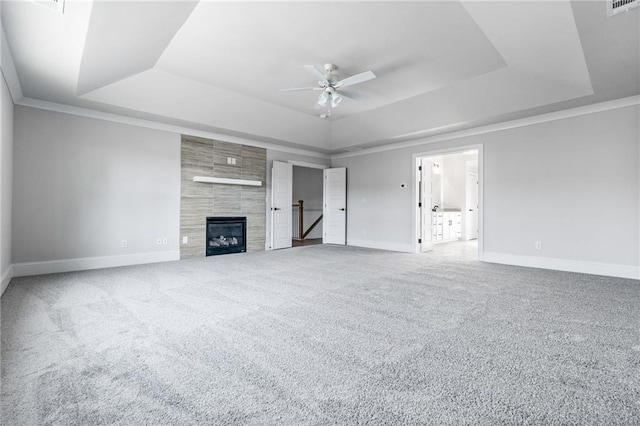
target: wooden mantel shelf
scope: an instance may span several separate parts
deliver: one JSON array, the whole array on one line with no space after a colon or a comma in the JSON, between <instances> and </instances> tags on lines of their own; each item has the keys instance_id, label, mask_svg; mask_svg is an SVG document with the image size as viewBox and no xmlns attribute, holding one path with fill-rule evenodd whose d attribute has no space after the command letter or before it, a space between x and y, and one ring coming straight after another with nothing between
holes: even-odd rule
<instances>
[{"instance_id":1,"label":"wooden mantel shelf","mask_svg":"<svg viewBox=\"0 0 640 426\"><path fill-rule=\"evenodd\" d=\"M250 180L239 179L227 178L209 177L203 176L194 176L193 179L194 182L211 183L226 184L233 185L256 186L262 186L262 181Z\"/></svg>"}]
</instances>

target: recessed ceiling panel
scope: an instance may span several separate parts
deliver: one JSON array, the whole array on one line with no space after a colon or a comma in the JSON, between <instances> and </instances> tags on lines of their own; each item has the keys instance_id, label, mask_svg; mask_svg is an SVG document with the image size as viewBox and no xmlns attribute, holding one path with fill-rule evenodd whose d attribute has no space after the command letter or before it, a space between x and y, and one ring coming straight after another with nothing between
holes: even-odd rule
<instances>
[{"instance_id":1,"label":"recessed ceiling panel","mask_svg":"<svg viewBox=\"0 0 640 426\"><path fill-rule=\"evenodd\" d=\"M198 1L174 1L152 2L120 1L94 2L82 58L78 81L78 94L82 94L153 67L156 62L176 32L183 24L196 5Z\"/></svg>"},{"instance_id":2,"label":"recessed ceiling panel","mask_svg":"<svg viewBox=\"0 0 640 426\"><path fill-rule=\"evenodd\" d=\"M53 101L57 101L75 93L77 85L78 71L92 8L92 2L67 1L65 5L65 13L61 14L55 10L43 7L34 2L0 0L2 21L24 96Z\"/></svg>"},{"instance_id":3,"label":"recessed ceiling panel","mask_svg":"<svg viewBox=\"0 0 640 426\"><path fill-rule=\"evenodd\" d=\"M66 0L64 15L27 1L1 0L0 5L4 32L13 60L25 98L83 107L266 142L326 152L362 148L620 98L638 95L640 63L638 45L640 8L608 19L603 1L395 1L285 2L203 1L194 6L194 2ZM313 109L319 92L281 93L280 89L315 85L316 79L302 67L309 64L321 67L328 62L337 63L340 78L372 70L378 77L349 88L370 98L363 101L344 100L327 121L318 117L325 111Z\"/></svg>"},{"instance_id":4,"label":"recessed ceiling panel","mask_svg":"<svg viewBox=\"0 0 640 426\"><path fill-rule=\"evenodd\" d=\"M541 106L592 95L593 90L573 15L570 3L566 1L544 2L479 2L472 1L464 3L470 14L505 58L507 67L447 86L428 93L333 123L333 148L338 149L390 138L400 138L404 135L419 137L466 126L477 121L481 117L495 117Z\"/></svg>"},{"instance_id":5,"label":"recessed ceiling panel","mask_svg":"<svg viewBox=\"0 0 640 426\"><path fill-rule=\"evenodd\" d=\"M301 147L314 148L324 151L330 150L330 123L318 118L277 106L230 91L197 82L156 69L151 69L86 94L82 98L91 101L128 108L157 116L169 117L186 122L191 122L209 129L254 135L256 140L277 140L287 144L294 144Z\"/></svg>"},{"instance_id":6,"label":"recessed ceiling panel","mask_svg":"<svg viewBox=\"0 0 640 426\"><path fill-rule=\"evenodd\" d=\"M279 89L317 85L317 81L302 67L309 64L321 67L331 61L339 66L337 73L342 78L371 69L378 78L349 88L370 97L364 101L345 100L332 114L333 119L373 109L486 73L505 66L503 58L459 2L256 2L201 2L165 51L156 65L160 69L214 86L221 87L278 105L313 114L320 114L314 107L318 92L281 93Z\"/></svg>"}]
</instances>

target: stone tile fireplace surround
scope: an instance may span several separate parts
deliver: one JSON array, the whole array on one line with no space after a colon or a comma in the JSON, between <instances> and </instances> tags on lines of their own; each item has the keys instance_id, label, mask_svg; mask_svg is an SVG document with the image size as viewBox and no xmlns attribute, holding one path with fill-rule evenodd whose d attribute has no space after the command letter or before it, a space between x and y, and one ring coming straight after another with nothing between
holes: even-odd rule
<instances>
[{"instance_id":1,"label":"stone tile fireplace surround","mask_svg":"<svg viewBox=\"0 0 640 426\"><path fill-rule=\"evenodd\" d=\"M181 201L180 224L180 244L181 258L205 257L206 221L209 216L243 216L247 218L247 251L255 251L264 250L265 245L266 197L266 149L224 142L186 135L182 135L181 146ZM255 180L261 181L263 185L258 187L212 183L193 182L194 176ZM188 238L188 244L183 244L184 236ZM230 159L235 159L235 164L230 164Z\"/></svg>"}]
</instances>

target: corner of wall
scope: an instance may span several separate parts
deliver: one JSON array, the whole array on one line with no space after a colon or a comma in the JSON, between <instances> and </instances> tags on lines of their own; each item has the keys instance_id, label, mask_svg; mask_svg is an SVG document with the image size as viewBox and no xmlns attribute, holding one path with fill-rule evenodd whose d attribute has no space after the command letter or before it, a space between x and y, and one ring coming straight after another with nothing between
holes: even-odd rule
<instances>
[{"instance_id":1,"label":"corner of wall","mask_svg":"<svg viewBox=\"0 0 640 426\"><path fill-rule=\"evenodd\" d=\"M14 104L18 104L23 98L23 94L16 69L12 54L7 41L6 35L0 21L0 70L5 79Z\"/></svg>"},{"instance_id":2,"label":"corner of wall","mask_svg":"<svg viewBox=\"0 0 640 426\"><path fill-rule=\"evenodd\" d=\"M14 108L16 102L22 98L22 92L3 28L0 22L0 72L0 104L0 118L2 122L0 140L0 180L0 233L3 237L0 241L0 296L4 293L13 277L13 269L11 263L12 239L12 202L13 170L13 147L14 139L13 132Z\"/></svg>"},{"instance_id":3,"label":"corner of wall","mask_svg":"<svg viewBox=\"0 0 640 426\"><path fill-rule=\"evenodd\" d=\"M0 296L2 296L7 288L10 282L13 277L13 270L12 266L10 266L7 271L3 274L0 280Z\"/></svg>"}]
</instances>

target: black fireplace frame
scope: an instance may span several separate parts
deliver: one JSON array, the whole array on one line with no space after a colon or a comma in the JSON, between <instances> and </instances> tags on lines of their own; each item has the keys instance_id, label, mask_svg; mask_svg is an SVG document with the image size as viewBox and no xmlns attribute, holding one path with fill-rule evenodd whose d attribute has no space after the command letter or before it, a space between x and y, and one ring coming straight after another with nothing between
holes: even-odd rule
<instances>
[{"instance_id":1,"label":"black fireplace frame","mask_svg":"<svg viewBox=\"0 0 640 426\"><path fill-rule=\"evenodd\" d=\"M227 217L215 216L215 217L206 217L206 229L205 242L206 256L209 256L225 254L246 252L247 243L246 232L246 224L247 220L246 217ZM242 224L242 245L233 245L226 247L210 247L209 240L210 242L209 227L210 224L217 224Z\"/></svg>"}]
</instances>

